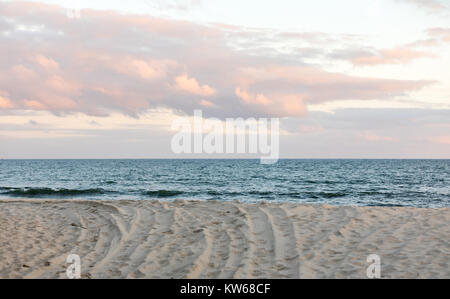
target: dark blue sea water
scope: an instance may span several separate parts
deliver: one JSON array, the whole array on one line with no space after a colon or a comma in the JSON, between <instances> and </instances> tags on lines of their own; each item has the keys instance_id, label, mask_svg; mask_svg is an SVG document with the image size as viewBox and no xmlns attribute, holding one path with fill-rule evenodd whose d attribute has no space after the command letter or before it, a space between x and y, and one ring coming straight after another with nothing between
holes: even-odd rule
<instances>
[{"instance_id":1,"label":"dark blue sea water","mask_svg":"<svg viewBox=\"0 0 450 299\"><path fill-rule=\"evenodd\" d=\"M177 198L207 200L238 200L246 202L254 202L263 200L276 202L325 203L336 205L443 207L450 207L450 160L280 160L276 165L261 165L258 160L0 160L0 198L82 198L87 200L94 199L160 199L169 200Z\"/></svg>"}]
</instances>

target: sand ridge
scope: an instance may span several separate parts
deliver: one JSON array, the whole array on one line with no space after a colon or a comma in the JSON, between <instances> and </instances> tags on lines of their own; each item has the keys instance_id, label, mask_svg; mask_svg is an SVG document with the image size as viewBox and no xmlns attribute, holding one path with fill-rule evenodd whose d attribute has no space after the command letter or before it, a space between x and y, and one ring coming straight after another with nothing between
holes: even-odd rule
<instances>
[{"instance_id":1,"label":"sand ridge","mask_svg":"<svg viewBox=\"0 0 450 299\"><path fill-rule=\"evenodd\" d=\"M450 209L428 209L385 207L337 207L326 205L301 205L292 203L274 204L270 203L250 204L234 202L176 200L172 202L149 201L34 200L0 200L0 278L66 278L66 259L69 254L78 254L81 258L82 278L366 278L367 255L378 254L381 259L381 273L383 278L450 278L449 260L450 256Z\"/></svg>"}]
</instances>

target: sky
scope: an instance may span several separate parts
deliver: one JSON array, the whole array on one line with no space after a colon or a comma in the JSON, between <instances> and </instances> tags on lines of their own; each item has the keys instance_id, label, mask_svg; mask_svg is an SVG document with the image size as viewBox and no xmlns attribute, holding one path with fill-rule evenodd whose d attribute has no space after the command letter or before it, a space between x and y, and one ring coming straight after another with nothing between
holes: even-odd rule
<instances>
[{"instance_id":1,"label":"sky","mask_svg":"<svg viewBox=\"0 0 450 299\"><path fill-rule=\"evenodd\" d=\"M170 147L173 132L171 122L178 117L190 118L196 109L201 109L204 116L224 120L230 117L280 117L280 152L282 158L450 158L450 0L325 0L307 1L269 0L91 1L0 1L0 158L176 158ZM208 155L193 155L186 158L215 158Z\"/></svg>"}]
</instances>

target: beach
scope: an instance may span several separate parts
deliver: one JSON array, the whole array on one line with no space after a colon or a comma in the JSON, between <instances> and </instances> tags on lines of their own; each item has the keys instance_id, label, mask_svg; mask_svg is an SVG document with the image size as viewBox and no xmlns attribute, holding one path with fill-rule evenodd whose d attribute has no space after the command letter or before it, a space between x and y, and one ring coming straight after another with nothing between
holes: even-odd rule
<instances>
[{"instance_id":1,"label":"beach","mask_svg":"<svg viewBox=\"0 0 450 299\"><path fill-rule=\"evenodd\" d=\"M67 258L69 254L79 255L81 262L81 278L367 278L368 256L376 253L380 258L382 278L450 278L450 208L426 209L400 207L353 207L322 205L301 205L293 203L276 204L263 202L256 204L216 201L189 201L125 200L117 201L20 199L0 200L0 278L66 278Z\"/></svg>"}]
</instances>

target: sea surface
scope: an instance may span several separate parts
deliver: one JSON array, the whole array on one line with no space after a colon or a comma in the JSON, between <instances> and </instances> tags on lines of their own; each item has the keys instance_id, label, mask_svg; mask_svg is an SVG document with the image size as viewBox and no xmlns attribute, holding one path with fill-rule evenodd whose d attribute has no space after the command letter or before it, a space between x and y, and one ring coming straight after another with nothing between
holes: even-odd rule
<instances>
[{"instance_id":1,"label":"sea surface","mask_svg":"<svg viewBox=\"0 0 450 299\"><path fill-rule=\"evenodd\" d=\"M256 202L264 200L270 202L326 203L334 205L438 207L450 207L450 160L280 160L276 165L261 165L258 160L186 160L174 159L172 160L0 160L0 198L51 198L64 199L71 198L91 200L96 199L110 199L114 200L129 199L147 200L151 199L170 200L179 198L191 200L237 200L245 202Z\"/></svg>"}]
</instances>

